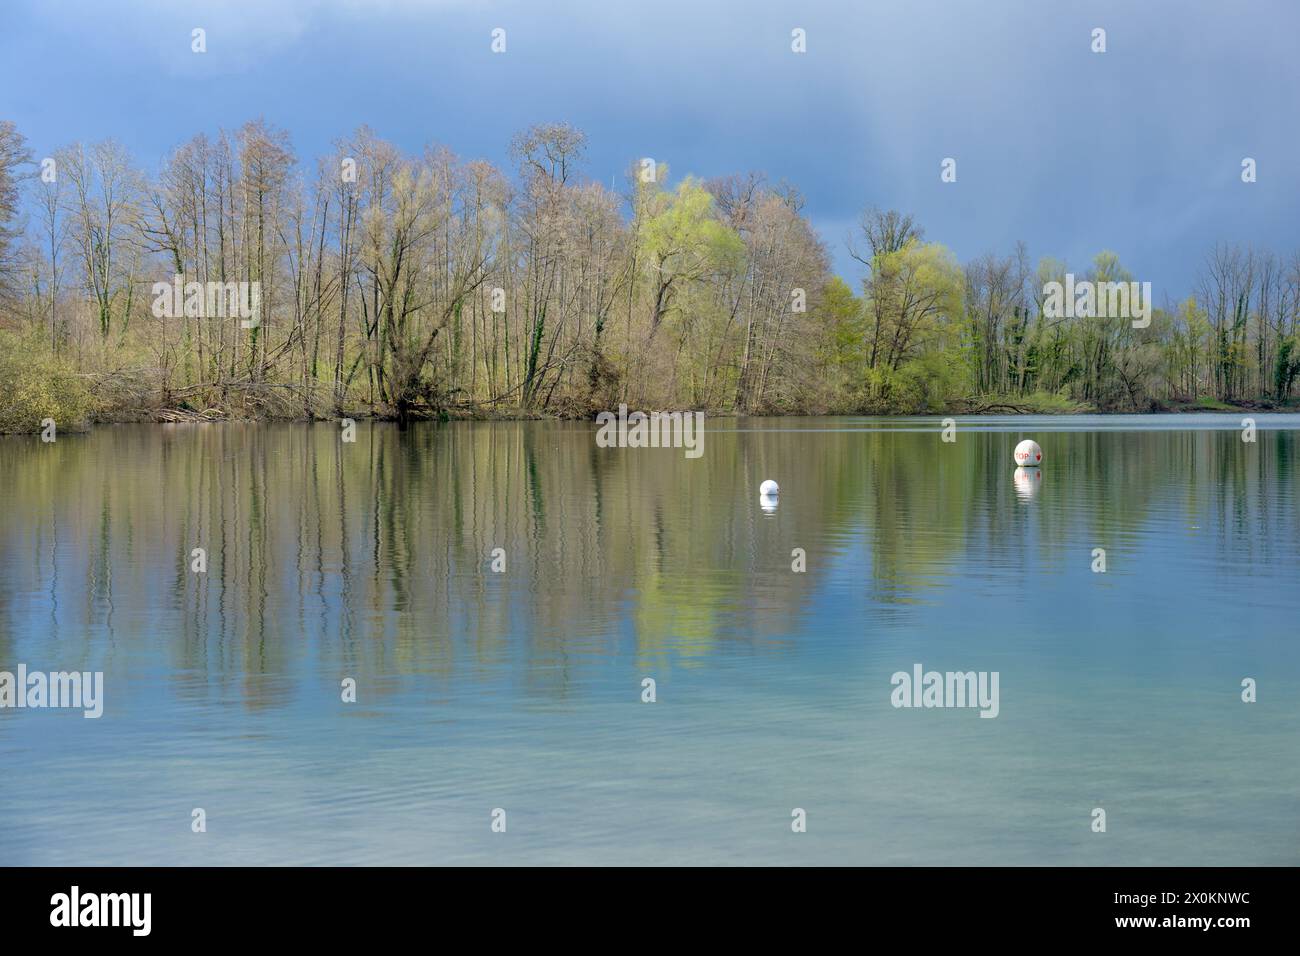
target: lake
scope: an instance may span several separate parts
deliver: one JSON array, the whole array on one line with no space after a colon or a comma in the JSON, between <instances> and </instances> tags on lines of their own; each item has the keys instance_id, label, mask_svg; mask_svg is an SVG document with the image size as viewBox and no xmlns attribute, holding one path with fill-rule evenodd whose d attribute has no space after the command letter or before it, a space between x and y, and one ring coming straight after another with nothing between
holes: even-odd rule
<instances>
[{"instance_id":1,"label":"lake","mask_svg":"<svg viewBox=\"0 0 1300 956\"><path fill-rule=\"evenodd\" d=\"M1242 441L1241 415L962 418L948 443L937 418L708 419L700 458L669 448L597 448L592 422L357 424L355 442L343 442L338 424L114 425L76 436L0 438L0 670L103 672L102 718L73 709L0 708L0 864L1044 864L1295 865L1300 858L1300 416L1258 414L1255 441ZM894 707L893 674L926 670L999 674L996 718L969 707ZM1042 472L1016 475L1011 449L1028 436L1044 448ZM758 485L779 481L779 503L760 504Z\"/></svg>"}]
</instances>

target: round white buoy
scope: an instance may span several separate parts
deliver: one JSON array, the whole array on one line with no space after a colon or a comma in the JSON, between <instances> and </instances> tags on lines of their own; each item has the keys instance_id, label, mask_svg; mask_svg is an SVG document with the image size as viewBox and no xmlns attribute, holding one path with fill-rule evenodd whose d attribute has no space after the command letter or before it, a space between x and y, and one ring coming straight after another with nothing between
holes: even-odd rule
<instances>
[{"instance_id":1,"label":"round white buoy","mask_svg":"<svg viewBox=\"0 0 1300 956\"><path fill-rule=\"evenodd\" d=\"M768 479L762 482L760 489L760 495L768 497L779 495L779 487L776 481Z\"/></svg>"},{"instance_id":2,"label":"round white buoy","mask_svg":"<svg viewBox=\"0 0 1300 956\"><path fill-rule=\"evenodd\" d=\"M1039 445L1033 440L1027 439L1022 441L1015 447L1014 458L1017 465L1024 467L1040 467L1042 460L1042 451Z\"/></svg>"}]
</instances>

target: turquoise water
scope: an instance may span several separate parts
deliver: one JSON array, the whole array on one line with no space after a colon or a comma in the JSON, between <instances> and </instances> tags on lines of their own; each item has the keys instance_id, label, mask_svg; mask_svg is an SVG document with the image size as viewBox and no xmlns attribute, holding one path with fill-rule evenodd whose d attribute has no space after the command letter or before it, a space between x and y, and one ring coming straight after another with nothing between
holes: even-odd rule
<instances>
[{"instance_id":1,"label":"turquoise water","mask_svg":"<svg viewBox=\"0 0 1300 956\"><path fill-rule=\"evenodd\" d=\"M673 449L597 448L594 424L546 422L358 426L356 443L342 443L337 425L106 426L80 437L0 438L0 669L103 671L104 717L88 721L79 710L0 709L0 864L480 863L1294 864L1300 861L1300 530L1298 416L1258 415L1256 441L1243 442L1240 415L959 419L955 443L942 442L938 419L709 419L701 458ZM999 672L999 716L982 720L974 708L893 708L891 675L920 663L926 670ZM1010 450L1025 436L1043 445L1042 477L1016 479ZM782 485L775 511L761 507L757 487L767 477ZM806 810L807 832L791 832L792 809ZM1241 701L1244 678L1257 681L1257 703ZM356 680L357 702L340 700L343 679ZM195 547L206 549L207 571L190 570ZM1093 808L1106 810L1106 833L1092 832ZM206 811L206 832L191 831L193 808ZM493 809L506 810L506 832L492 832ZM806 573L791 571L794 548L806 552ZM655 679L656 702L642 702L643 679Z\"/></svg>"}]
</instances>

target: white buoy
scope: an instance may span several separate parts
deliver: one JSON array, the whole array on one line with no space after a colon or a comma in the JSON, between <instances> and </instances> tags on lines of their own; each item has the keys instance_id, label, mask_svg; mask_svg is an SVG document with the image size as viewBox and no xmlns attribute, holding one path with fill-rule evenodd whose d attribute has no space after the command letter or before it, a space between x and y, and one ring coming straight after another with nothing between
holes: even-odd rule
<instances>
[{"instance_id":1,"label":"white buoy","mask_svg":"<svg viewBox=\"0 0 1300 956\"><path fill-rule=\"evenodd\" d=\"M768 479L763 481L760 487L760 495L766 497L774 497L779 495L779 487L776 481Z\"/></svg>"},{"instance_id":2,"label":"white buoy","mask_svg":"<svg viewBox=\"0 0 1300 956\"><path fill-rule=\"evenodd\" d=\"M1022 441L1015 447L1014 458L1017 465L1023 467L1040 467L1042 460L1042 449L1034 440L1027 439Z\"/></svg>"}]
</instances>

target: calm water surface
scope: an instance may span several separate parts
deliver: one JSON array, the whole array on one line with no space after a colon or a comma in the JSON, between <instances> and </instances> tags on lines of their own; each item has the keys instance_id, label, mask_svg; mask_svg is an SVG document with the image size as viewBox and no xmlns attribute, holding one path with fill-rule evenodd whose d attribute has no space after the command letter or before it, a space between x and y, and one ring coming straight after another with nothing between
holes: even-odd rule
<instances>
[{"instance_id":1,"label":"calm water surface","mask_svg":"<svg viewBox=\"0 0 1300 956\"><path fill-rule=\"evenodd\" d=\"M356 444L341 444L337 425L114 426L56 441L0 437L0 669L104 671L105 716L88 721L77 711L0 709L0 864L478 863L1295 864L1300 861L1300 416L1258 416L1257 442L1242 442L1239 416L961 419L956 444L942 443L937 419L710 420L701 459L670 449L598 449L593 424L547 422L358 427ZM928 669L999 671L1001 714L892 708L890 676L918 662ZM1025 436L1044 446L1042 478L1016 480L1010 451ZM766 477L781 482L779 507L761 509L757 486ZM791 833L791 808L807 810L808 833ZM1258 680L1258 703L1241 702L1242 678ZM189 571L194 547L207 549L207 574ZM1106 808L1107 833L1090 832L1092 808ZM642 678L657 680L657 703L641 703ZM192 808L205 808L208 832L191 833ZM358 702L341 702L340 681L357 680ZM490 832L495 807L507 809L507 833ZM793 548L807 551L807 573L791 572ZM1107 573L1092 573L1094 548L1106 549ZM493 548L505 551L505 573L490 571Z\"/></svg>"}]
</instances>

